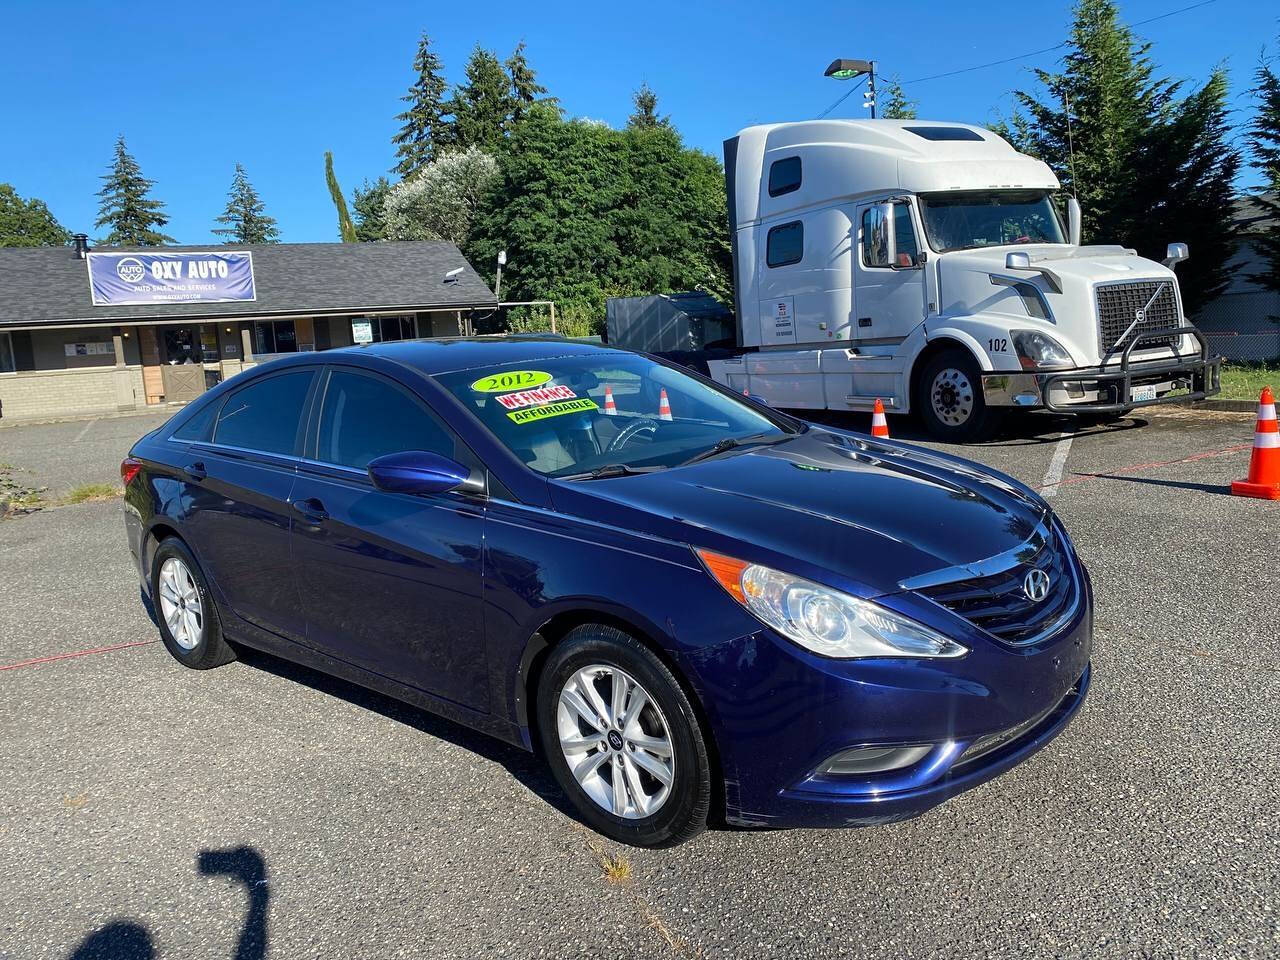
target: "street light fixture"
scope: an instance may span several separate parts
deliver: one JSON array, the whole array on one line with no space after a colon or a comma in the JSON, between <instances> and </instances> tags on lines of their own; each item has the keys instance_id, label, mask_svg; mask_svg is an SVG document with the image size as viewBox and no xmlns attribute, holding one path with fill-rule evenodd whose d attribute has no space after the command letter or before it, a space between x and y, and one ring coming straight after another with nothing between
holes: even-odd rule
<instances>
[{"instance_id":1,"label":"street light fixture","mask_svg":"<svg viewBox=\"0 0 1280 960\"><path fill-rule=\"evenodd\" d=\"M875 77L876 65L874 61L839 58L831 62L823 76L843 80L847 80L866 74L869 80L868 87L863 103L870 108L871 119L876 117L876 96Z\"/></svg>"},{"instance_id":2,"label":"street light fixture","mask_svg":"<svg viewBox=\"0 0 1280 960\"><path fill-rule=\"evenodd\" d=\"M502 274L502 270L507 262L507 255L505 250L500 250L497 256L497 265L495 289L495 299L500 300L500 293Z\"/></svg>"}]
</instances>

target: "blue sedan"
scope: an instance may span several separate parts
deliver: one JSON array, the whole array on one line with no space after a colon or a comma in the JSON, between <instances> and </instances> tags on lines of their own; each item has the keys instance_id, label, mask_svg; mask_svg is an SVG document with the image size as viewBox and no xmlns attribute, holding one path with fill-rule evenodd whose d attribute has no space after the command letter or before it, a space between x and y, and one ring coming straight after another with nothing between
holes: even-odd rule
<instances>
[{"instance_id":1,"label":"blue sedan","mask_svg":"<svg viewBox=\"0 0 1280 960\"><path fill-rule=\"evenodd\" d=\"M756 827L878 824L912 817L1028 758L1068 725L1087 695L1092 632L1091 581L1061 523L1035 493L1007 476L944 454L798 421L678 367L625 351L547 338L389 343L278 359L221 384L136 444L122 466L128 541L165 646L180 663L195 669L215 668L249 646L329 672L540 753L586 824L617 841L657 847L688 840L714 819Z\"/></svg>"}]
</instances>

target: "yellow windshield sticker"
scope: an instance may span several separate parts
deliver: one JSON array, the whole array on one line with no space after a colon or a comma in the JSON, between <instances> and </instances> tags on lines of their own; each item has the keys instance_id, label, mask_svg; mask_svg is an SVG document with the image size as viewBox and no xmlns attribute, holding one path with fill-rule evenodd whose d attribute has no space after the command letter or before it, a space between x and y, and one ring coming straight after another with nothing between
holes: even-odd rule
<instances>
[{"instance_id":1,"label":"yellow windshield sticker","mask_svg":"<svg viewBox=\"0 0 1280 960\"><path fill-rule=\"evenodd\" d=\"M471 390L482 393L500 393L508 391L525 389L546 383L552 379L552 375L546 371L528 370L507 371L482 377L471 384Z\"/></svg>"},{"instance_id":2,"label":"yellow windshield sticker","mask_svg":"<svg viewBox=\"0 0 1280 960\"><path fill-rule=\"evenodd\" d=\"M521 424L577 412L589 411L598 409L596 402L590 398L584 397L510 411L506 414L514 423Z\"/></svg>"}]
</instances>

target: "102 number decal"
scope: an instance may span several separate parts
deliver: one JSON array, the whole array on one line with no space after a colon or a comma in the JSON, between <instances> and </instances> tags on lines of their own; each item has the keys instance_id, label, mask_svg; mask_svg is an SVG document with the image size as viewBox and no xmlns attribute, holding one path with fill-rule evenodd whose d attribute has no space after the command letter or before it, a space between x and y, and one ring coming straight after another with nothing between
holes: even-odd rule
<instances>
[{"instance_id":1,"label":"102 number decal","mask_svg":"<svg viewBox=\"0 0 1280 960\"><path fill-rule=\"evenodd\" d=\"M1008 352L1008 338L993 338L988 340L989 348L989 352Z\"/></svg>"}]
</instances>

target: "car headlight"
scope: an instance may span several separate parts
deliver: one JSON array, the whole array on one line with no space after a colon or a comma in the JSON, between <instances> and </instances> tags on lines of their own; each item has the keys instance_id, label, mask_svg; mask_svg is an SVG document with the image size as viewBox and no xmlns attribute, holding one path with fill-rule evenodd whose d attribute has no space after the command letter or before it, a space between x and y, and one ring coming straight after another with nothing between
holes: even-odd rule
<instances>
[{"instance_id":1,"label":"car headlight","mask_svg":"<svg viewBox=\"0 0 1280 960\"><path fill-rule=\"evenodd\" d=\"M708 551L695 551L716 581L751 613L789 639L812 652L832 658L901 657L950 658L965 656L969 649L919 623L876 604L799 577Z\"/></svg>"},{"instance_id":2,"label":"car headlight","mask_svg":"<svg viewBox=\"0 0 1280 960\"><path fill-rule=\"evenodd\" d=\"M1075 363L1065 348L1054 339L1038 331L1021 330L1012 332L1011 337L1022 367L1026 369L1057 368L1071 368Z\"/></svg>"}]
</instances>

